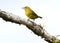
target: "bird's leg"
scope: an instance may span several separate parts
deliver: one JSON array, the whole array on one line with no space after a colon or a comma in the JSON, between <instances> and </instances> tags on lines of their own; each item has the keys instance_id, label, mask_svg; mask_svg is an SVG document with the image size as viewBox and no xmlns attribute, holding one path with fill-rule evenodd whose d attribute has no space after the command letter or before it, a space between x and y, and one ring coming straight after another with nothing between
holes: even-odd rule
<instances>
[{"instance_id":1,"label":"bird's leg","mask_svg":"<svg viewBox=\"0 0 60 43\"><path fill-rule=\"evenodd\" d=\"M30 19L27 20L30 21Z\"/></svg>"}]
</instances>

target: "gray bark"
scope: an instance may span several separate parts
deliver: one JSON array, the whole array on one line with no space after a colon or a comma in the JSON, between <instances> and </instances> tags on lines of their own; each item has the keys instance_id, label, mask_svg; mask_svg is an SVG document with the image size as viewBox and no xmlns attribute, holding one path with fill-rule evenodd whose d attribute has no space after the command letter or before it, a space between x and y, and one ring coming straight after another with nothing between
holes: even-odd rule
<instances>
[{"instance_id":1,"label":"gray bark","mask_svg":"<svg viewBox=\"0 0 60 43\"><path fill-rule=\"evenodd\" d=\"M27 26L27 28L31 30L32 31L34 31L32 32L39 36L42 36L40 37L45 39L44 40L50 43L54 42L52 41L56 39L57 38L51 35L47 32L45 31L47 30L43 29L43 27L39 25L28 19L24 19L11 13L4 11L0 10L0 18L1 18L6 21L13 22L14 23L22 25L20 24L22 24L26 26Z\"/></svg>"}]
</instances>

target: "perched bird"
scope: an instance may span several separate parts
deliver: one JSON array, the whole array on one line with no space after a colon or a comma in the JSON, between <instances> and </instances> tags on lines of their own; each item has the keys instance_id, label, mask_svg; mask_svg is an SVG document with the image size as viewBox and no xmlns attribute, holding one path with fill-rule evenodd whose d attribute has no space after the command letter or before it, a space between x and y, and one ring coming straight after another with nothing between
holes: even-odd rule
<instances>
[{"instance_id":1,"label":"perched bird","mask_svg":"<svg viewBox=\"0 0 60 43\"><path fill-rule=\"evenodd\" d=\"M41 18L42 20L42 17L37 15L30 7L26 6L22 8L26 11L25 12L26 16L31 19L35 20L37 18Z\"/></svg>"}]
</instances>

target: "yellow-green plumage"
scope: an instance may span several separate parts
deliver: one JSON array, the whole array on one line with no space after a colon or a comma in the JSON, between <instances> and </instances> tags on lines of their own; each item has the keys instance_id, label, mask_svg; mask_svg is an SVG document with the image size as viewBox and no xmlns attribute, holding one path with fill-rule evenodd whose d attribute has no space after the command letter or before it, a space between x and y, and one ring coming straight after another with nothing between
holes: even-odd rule
<instances>
[{"instance_id":1,"label":"yellow-green plumage","mask_svg":"<svg viewBox=\"0 0 60 43\"><path fill-rule=\"evenodd\" d=\"M27 17L30 17L28 18L35 20L33 19L39 18L43 18L39 16L30 8L31 7L26 6L23 8L25 11L25 13Z\"/></svg>"}]
</instances>

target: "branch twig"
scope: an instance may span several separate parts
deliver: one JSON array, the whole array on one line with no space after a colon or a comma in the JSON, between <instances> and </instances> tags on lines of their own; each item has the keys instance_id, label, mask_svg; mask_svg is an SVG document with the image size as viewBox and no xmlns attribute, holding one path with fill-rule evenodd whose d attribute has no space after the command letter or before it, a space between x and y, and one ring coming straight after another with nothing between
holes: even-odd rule
<instances>
[{"instance_id":1,"label":"branch twig","mask_svg":"<svg viewBox=\"0 0 60 43\"><path fill-rule=\"evenodd\" d=\"M51 35L47 32L45 31L47 30L43 29L43 27L39 25L38 25L32 21L28 19L27 21L27 19L23 19L18 16L14 15L14 14L3 11L0 10L0 18L4 19L6 21L13 22L18 24L22 24L28 27L28 29L32 30L35 34L42 37L43 39L44 37L44 40L49 42L50 43L54 42L52 41L56 39L57 38Z\"/></svg>"}]
</instances>

